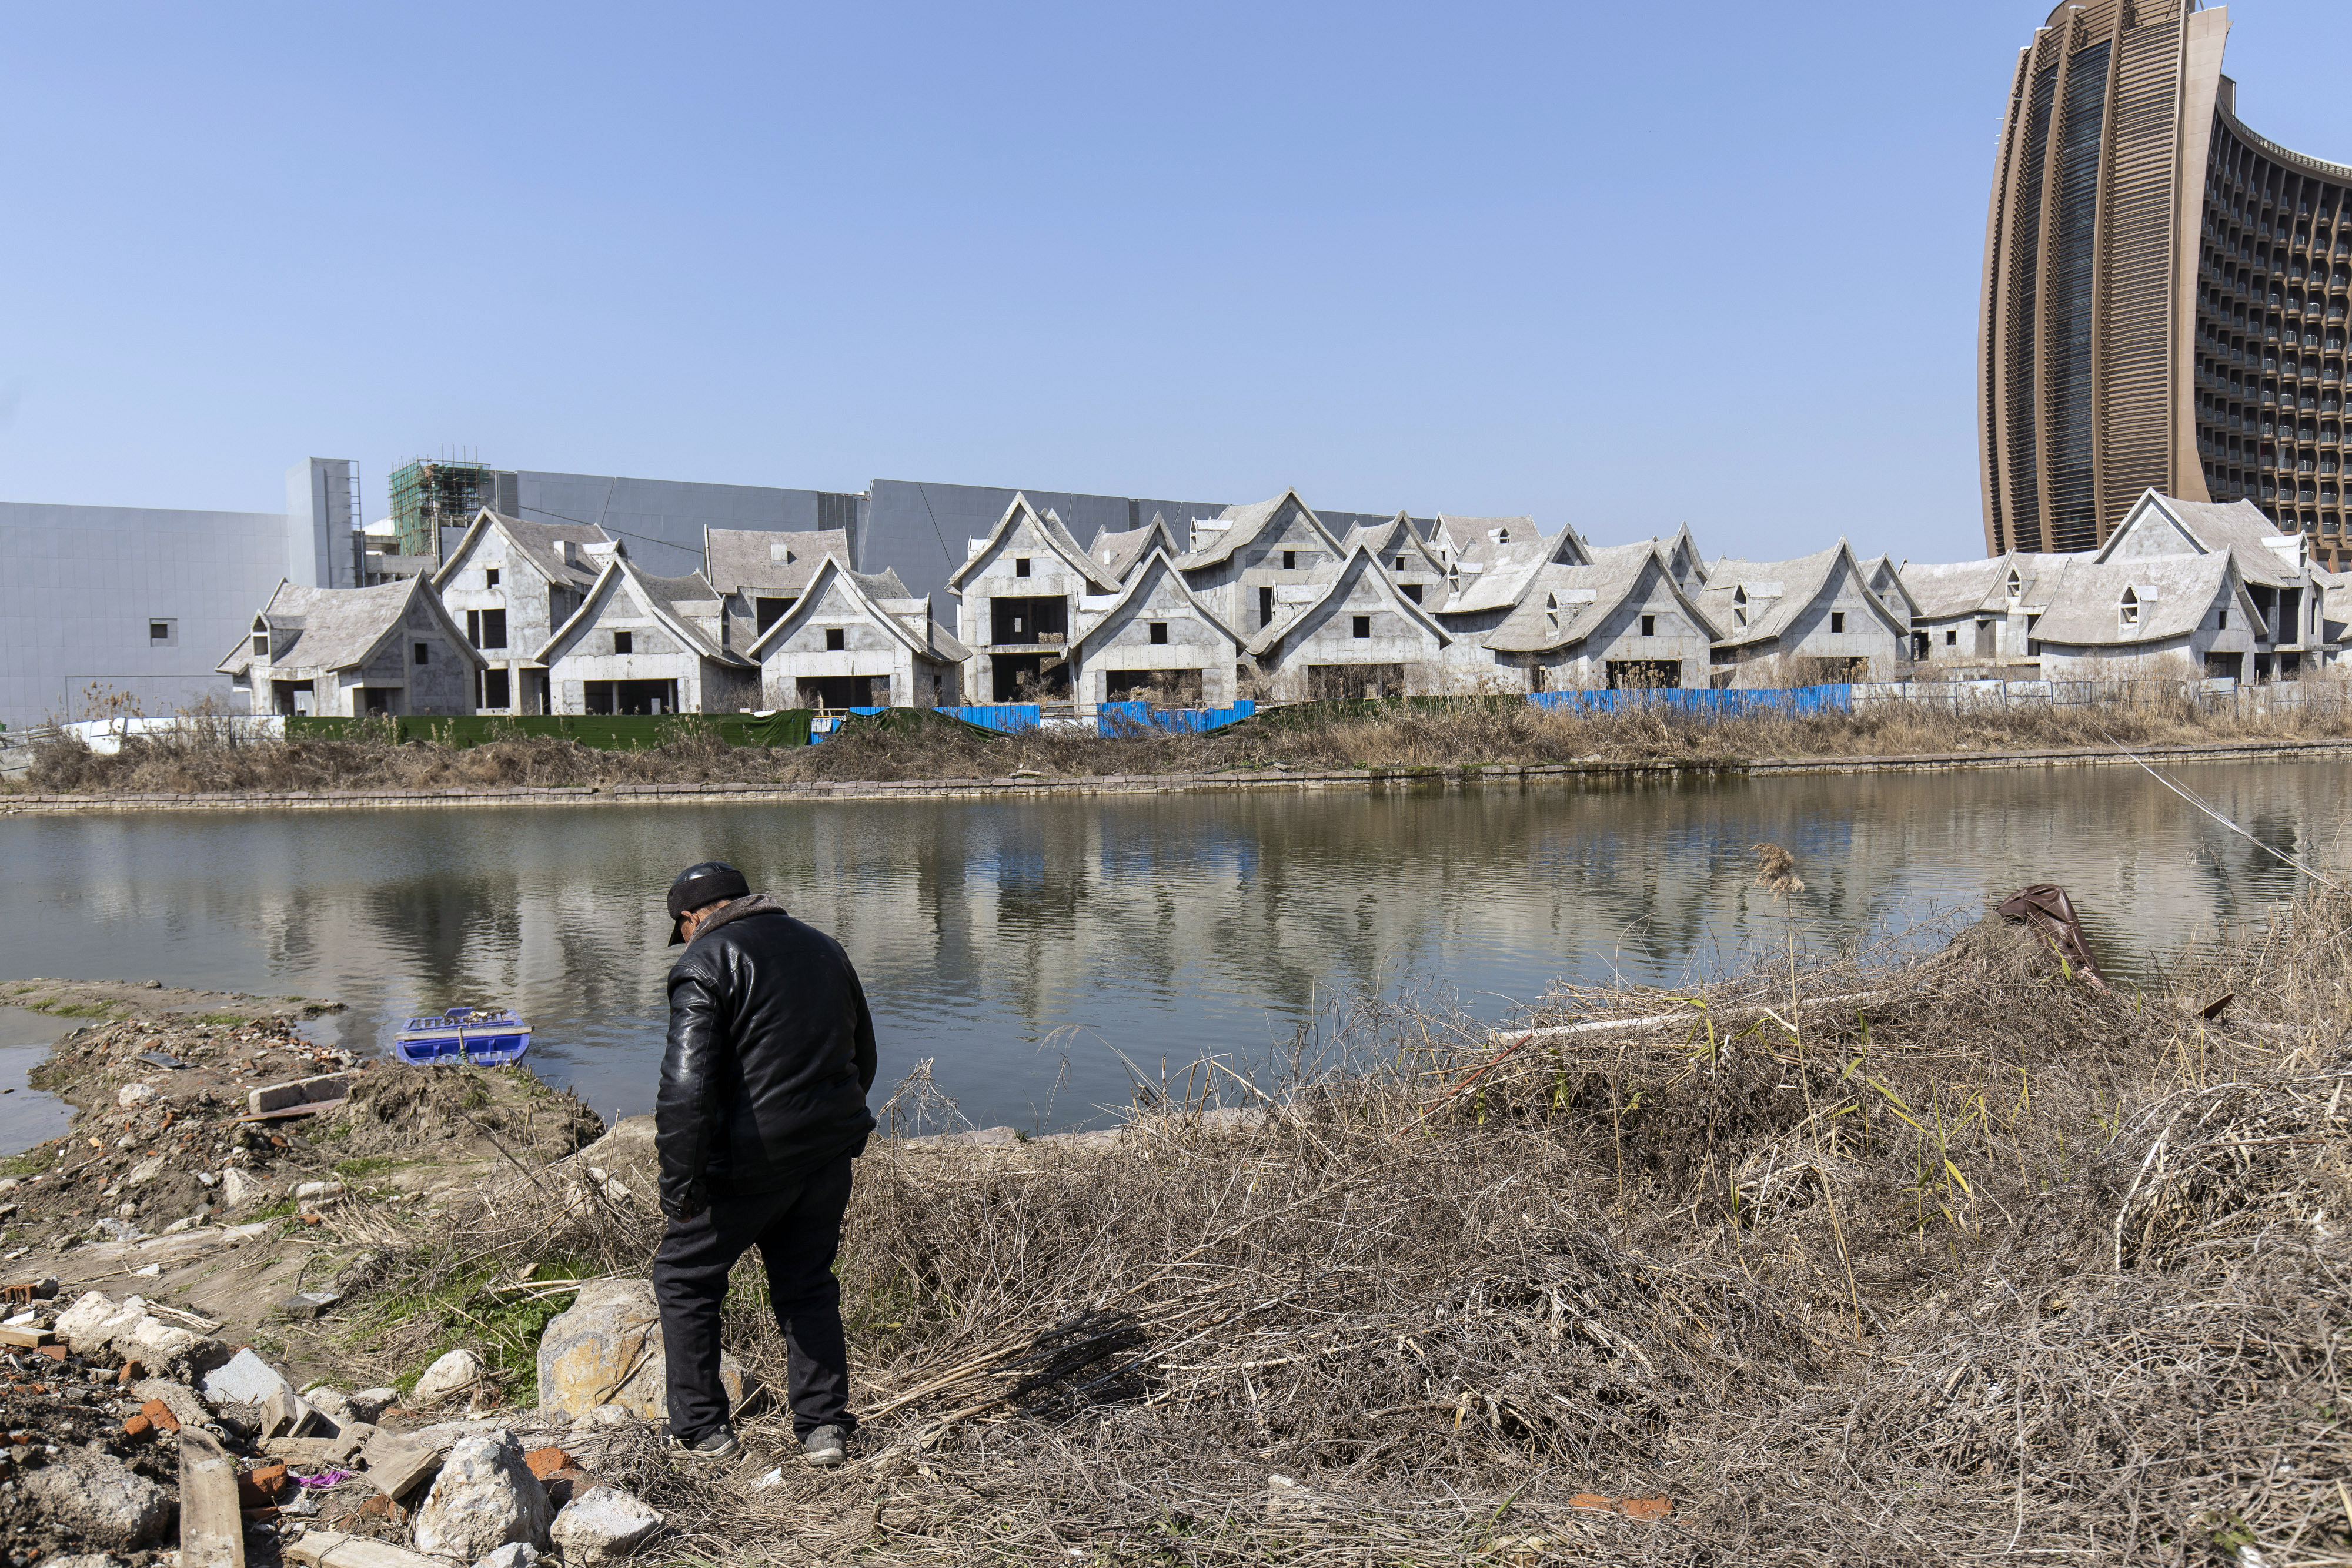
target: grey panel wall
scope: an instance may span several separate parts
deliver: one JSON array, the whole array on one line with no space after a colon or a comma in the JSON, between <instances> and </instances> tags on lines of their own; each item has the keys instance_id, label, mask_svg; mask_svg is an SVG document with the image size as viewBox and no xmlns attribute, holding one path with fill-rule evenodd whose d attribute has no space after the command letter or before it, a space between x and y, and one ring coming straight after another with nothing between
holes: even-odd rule
<instances>
[{"instance_id":1,"label":"grey panel wall","mask_svg":"<svg viewBox=\"0 0 2352 1568\"><path fill-rule=\"evenodd\" d=\"M81 718L85 690L94 682L133 694L148 715L163 715L211 695L226 703L229 683L212 672L288 571L289 515L194 511L0 502L0 721L16 729L50 718ZM168 640L156 643L148 635L153 620L167 623Z\"/></svg>"},{"instance_id":2,"label":"grey panel wall","mask_svg":"<svg viewBox=\"0 0 2352 1568\"><path fill-rule=\"evenodd\" d=\"M652 575L679 576L701 570L704 527L812 532L822 526L841 527L844 510L855 507L855 498L812 490L526 471L513 472L515 515L527 520L590 522L625 540L629 557Z\"/></svg>"},{"instance_id":3,"label":"grey panel wall","mask_svg":"<svg viewBox=\"0 0 2352 1568\"><path fill-rule=\"evenodd\" d=\"M311 458L287 470L286 557L289 579L310 586L358 587L359 557L351 534L364 522L353 515L353 465L351 460Z\"/></svg>"}]
</instances>

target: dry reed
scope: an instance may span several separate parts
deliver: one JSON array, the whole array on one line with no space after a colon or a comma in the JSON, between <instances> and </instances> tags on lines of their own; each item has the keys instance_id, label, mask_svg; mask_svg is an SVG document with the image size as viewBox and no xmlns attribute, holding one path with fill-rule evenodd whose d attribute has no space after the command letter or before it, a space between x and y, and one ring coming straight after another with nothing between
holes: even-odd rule
<instances>
[{"instance_id":1,"label":"dry reed","mask_svg":"<svg viewBox=\"0 0 2352 1568\"><path fill-rule=\"evenodd\" d=\"M2324 740L2352 737L2352 703L2342 682L2307 681L2293 688L2306 700L2243 713L2208 706L2179 682L2126 685L2114 701L2074 706L2022 702L2011 706L1896 703L1843 712L1712 718L1666 708L1603 715L1538 708L1517 700L1470 697L1442 705L1286 711L1202 735L1139 729L1114 736L1067 727L992 737L957 727L852 728L818 746L788 751L732 747L686 726L659 746L634 751L593 750L555 737L514 737L461 749L423 742L392 743L389 726L350 740L254 741L216 722L125 738L119 753L99 756L71 735L39 744L25 787L56 792L428 789L499 786L1003 778L1028 769L1048 776L1147 775L1262 768L1437 768L1597 761L1731 767L1759 758L1853 758L2075 747L2149 747L2234 740Z\"/></svg>"},{"instance_id":2,"label":"dry reed","mask_svg":"<svg viewBox=\"0 0 2352 1568\"><path fill-rule=\"evenodd\" d=\"M879 1144L862 1161L842 1270L866 1430L850 1470L823 1477L788 1466L764 1489L674 1469L646 1436L625 1476L669 1513L687 1552L730 1563L868 1554L891 1561L1935 1563L2011 1554L2116 1563L2326 1562L2352 1542L2344 1483L2347 1245L2352 899L2318 892L2235 938L2184 954L2144 993L2094 992L2026 927L1987 917L1930 956L1780 956L1690 993L1560 989L1497 1035L1444 1009L1359 998L1304 1030L1259 1093L1222 1064L1138 1094L1156 1106L1115 1138L976 1149ZM463 1307L487 1313L522 1267L555 1257L588 1272L641 1272L658 1224L643 1197L619 1203L565 1166L498 1183L433 1238L380 1228L375 1286L412 1301L452 1281L488 1281ZM728 1309L730 1343L759 1373L781 1376L782 1348L748 1266ZM422 1351L435 1326L414 1322L380 1350L389 1363ZM1609 1498L1670 1497L1665 1522L1628 1519ZM1207 1077L1254 1115L1203 1115Z\"/></svg>"}]
</instances>

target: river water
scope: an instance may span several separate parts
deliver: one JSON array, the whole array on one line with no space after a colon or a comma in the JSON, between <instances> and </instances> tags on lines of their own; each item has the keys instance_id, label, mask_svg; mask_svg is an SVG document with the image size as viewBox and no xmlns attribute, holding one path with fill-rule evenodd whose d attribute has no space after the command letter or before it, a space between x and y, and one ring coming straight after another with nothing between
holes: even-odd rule
<instances>
[{"instance_id":1,"label":"river water","mask_svg":"<svg viewBox=\"0 0 2352 1568\"><path fill-rule=\"evenodd\" d=\"M1493 787L1379 794L1350 791L974 800L47 816L0 819L0 977L121 977L346 1001L313 1030L352 1048L377 1049L402 1018L462 1001L515 1005L538 1029L530 1061L611 1116L648 1108L666 1021L663 891L684 863L722 858L844 943L862 974L877 1021L884 1088L922 1059L974 1124L1049 1129L1096 1121L1130 1097L1125 1058L1150 1068L1217 1051L1259 1060L1333 995L1431 984L1485 1018L1540 994L1553 977L1668 982L1784 939L1780 908L1750 885L1755 841L1789 845L1809 886L1795 903L1805 941L1903 932L2043 880L2069 887L2105 966L2127 976L2154 950L2261 913L2293 894L2298 874L2133 768L2098 768ZM2203 765L2168 771L2267 845L2341 866L2352 773L2340 761Z\"/></svg>"}]
</instances>

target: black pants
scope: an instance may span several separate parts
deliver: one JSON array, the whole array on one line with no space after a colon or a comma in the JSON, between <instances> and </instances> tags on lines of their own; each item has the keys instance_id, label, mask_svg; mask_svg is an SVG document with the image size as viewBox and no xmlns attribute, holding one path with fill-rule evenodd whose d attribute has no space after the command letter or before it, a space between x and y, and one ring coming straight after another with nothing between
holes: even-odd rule
<instances>
[{"instance_id":1,"label":"black pants","mask_svg":"<svg viewBox=\"0 0 2352 1568\"><path fill-rule=\"evenodd\" d=\"M690 1443L728 1424L730 1412L720 1377L719 1322L730 1270L747 1248L759 1246L768 1279L772 1306L788 1345L788 1391L795 1431L802 1438L822 1425L856 1428L848 1409L847 1367L838 1282L832 1271L852 1183L852 1155L846 1152L810 1173L799 1186L770 1193L715 1198L710 1207L688 1221L671 1221L656 1256L652 1277L664 1329L670 1433Z\"/></svg>"}]
</instances>

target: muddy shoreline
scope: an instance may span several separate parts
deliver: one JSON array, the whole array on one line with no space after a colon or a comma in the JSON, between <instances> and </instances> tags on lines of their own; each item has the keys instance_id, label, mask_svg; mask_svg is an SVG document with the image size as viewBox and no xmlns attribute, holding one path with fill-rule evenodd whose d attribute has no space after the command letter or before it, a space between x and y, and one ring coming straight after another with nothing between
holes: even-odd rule
<instances>
[{"instance_id":1,"label":"muddy shoreline","mask_svg":"<svg viewBox=\"0 0 2352 1568\"><path fill-rule=\"evenodd\" d=\"M478 787L411 789L255 790L188 792L0 793L0 816L168 810L311 810L469 806L780 803L843 800L1016 799L1079 796L1317 789L1476 789L1610 781L2136 766L2135 757L2160 765L2352 757L2352 738L2305 741L2261 740L2124 748L2109 747L2009 748L1876 756L1829 756L1727 760L1698 758L1510 765L1305 769L1278 767L1213 772L883 780L817 780L784 783L720 782Z\"/></svg>"}]
</instances>

